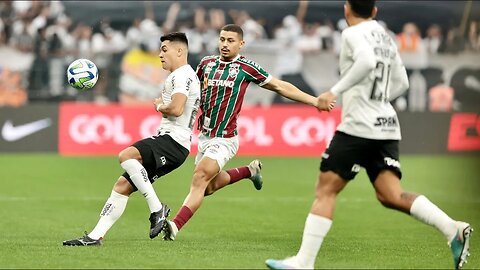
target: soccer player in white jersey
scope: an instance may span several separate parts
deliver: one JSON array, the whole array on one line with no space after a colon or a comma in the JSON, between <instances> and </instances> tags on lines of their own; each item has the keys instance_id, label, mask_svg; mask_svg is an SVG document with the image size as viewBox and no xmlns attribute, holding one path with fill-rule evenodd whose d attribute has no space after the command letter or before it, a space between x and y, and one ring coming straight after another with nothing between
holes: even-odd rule
<instances>
[{"instance_id":1,"label":"soccer player in white jersey","mask_svg":"<svg viewBox=\"0 0 480 270\"><path fill-rule=\"evenodd\" d=\"M260 174L261 164L258 160L254 160L249 166L227 170L222 170L228 161L236 155L239 147L237 132L237 121L242 107L243 99L249 83L254 83L264 88L275 92L287 98L315 107L319 110L328 110L334 107L334 103L328 104L324 107L320 106L317 98L305 93L290 83L273 77L255 62L239 54L240 49L244 46L243 29L239 25L229 24L221 28L218 43L219 55L207 56L202 59L197 68L197 75L202 83L201 99L200 106L202 113L199 118L199 127L201 131L199 138L198 153L195 160L196 165L190 190L181 208L172 221L168 220L166 224L164 240L174 240L178 232L188 221L198 209L206 195L210 195L222 188L243 179L252 179L257 189L261 188L261 179L256 177Z\"/></svg>"},{"instance_id":2,"label":"soccer player in white jersey","mask_svg":"<svg viewBox=\"0 0 480 270\"><path fill-rule=\"evenodd\" d=\"M167 78L160 97L154 101L155 108L163 117L157 135L140 140L120 152L119 159L121 166L126 172L120 176L114 186L110 196L100 214L100 218L95 228L89 233L77 239L64 241L63 245L73 246L100 245L106 233L119 218L125 210L128 198L134 191L139 190L146 200L151 213L150 218L150 238L154 238L159 234L170 211L168 206L160 202L151 184L157 179L177 168L183 164L190 152L192 132L199 106L200 92L200 84L195 72L191 66L187 64L188 48L188 41L184 33L174 32L160 37L161 44L159 56L164 69L172 72Z\"/></svg>"},{"instance_id":3,"label":"soccer player in white jersey","mask_svg":"<svg viewBox=\"0 0 480 270\"><path fill-rule=\"evenodd\" d=\"M340 61L341 79L328 91L319 96L319 100L327 104L342 94L342 120L330 144L322 157L318 182L316 189L316 197L306 220L300 249L296 255L283 260L270 259L265 262L270 269L312 269L320 247L332 224L332 220L337 195L359 171L360 167L364 167L372 183L379 201L386 207L406 213L426 224L435 226L446 238L452 250L455 268L459 268L463 265L468 254L469 238L472 229L469 224L452 219L424 196L404 191L400 184L401 175L399 153L400 128L396 113L389 101L408 88L408 78L394 42L385 30L373 19L377 11L374 0L348 0L344 6L344 11L349 27L343 31Z\"/></svg>"}]
</instances>

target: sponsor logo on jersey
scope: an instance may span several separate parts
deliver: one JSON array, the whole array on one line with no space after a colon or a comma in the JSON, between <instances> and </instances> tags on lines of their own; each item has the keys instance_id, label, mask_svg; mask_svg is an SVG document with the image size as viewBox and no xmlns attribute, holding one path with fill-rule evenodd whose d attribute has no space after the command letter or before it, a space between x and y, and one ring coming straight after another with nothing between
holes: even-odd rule
<instances>
[{"instance_id":1,"label":"sponsor logo on jersey","mask_svg":"<svg viewBox=\"0 0 480 270\"><path fill-rule=\"evenodd\" d=\"M217 80L211 79L213 80L208 80L207 83L208 86L215 86L228 87L233 88L234 86L234 81L224 80Z\"/></svg>"},{"instance_id":2,"label":"sponsor logo on jersey","mask_svg":"<svg viewBox=\"0 0 480 270\"><path fill-rule=\"evenodd\" d=\"M396 117L377 117L377 121L374 124L375 127L380 127L378 126L385 127L397 127L398 125Z\"/></svg>"},{"instance_id":3,"label":"sponsor logo on jersey","mask_svg":"<svg viewBox=\"0 0 480 270\"><path fill-rule=\"evenodd\" d=\"M242 60L246 63L247 63L254 66L255 68L259 69L260 67L258 64L251 60L246 59Z\"/></svg>"}]
</instances>

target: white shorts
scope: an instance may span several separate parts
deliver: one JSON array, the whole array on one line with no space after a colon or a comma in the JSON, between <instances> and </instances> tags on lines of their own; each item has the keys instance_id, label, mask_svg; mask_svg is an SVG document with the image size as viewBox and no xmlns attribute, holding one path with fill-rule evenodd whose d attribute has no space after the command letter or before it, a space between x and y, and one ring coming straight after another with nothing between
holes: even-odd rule
<instances>
[{"instance_id":1,"label":"white shorts","mask_svg":"<svg viewBox=\"0 0 480 270\"><path fill-rule=\"evenodd\" d=\"M216 160L219 166L220 170L225 166L227 162L235 156L239 148L239 144L238 135L230 138L208 137L200 133L198 143L198 152L195 159L195 164L198 164L203 157L205 156L210 158Z\"/></svg>"}]
</instances>

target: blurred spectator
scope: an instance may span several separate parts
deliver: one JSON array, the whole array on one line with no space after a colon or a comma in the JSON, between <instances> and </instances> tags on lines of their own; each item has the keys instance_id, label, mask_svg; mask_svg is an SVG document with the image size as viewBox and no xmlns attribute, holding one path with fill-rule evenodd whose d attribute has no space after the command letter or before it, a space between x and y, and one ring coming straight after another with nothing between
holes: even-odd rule
<instances>
[{"instance_id":1,"label":"blurred spectator","mask_svg":"<svg viewBox=\"0 0 480 270\"><path fill-rule=\"evenodd\" d=\"M8 41L11 35L10 30L11 32L11 25L12 25L16 15L13 6L13 1L0 1L0 18L3 24L2 35L5 39L5 43L8 43Z\"/></svg>"},{"instance_id":2,"label":"blurred spectator","mask_svg":"<svg viewBox=\"0 0 480 270\"><path fill-rule=\"evenodd\" d=\"M128 45L129 49L130 48L138 47L141 41L142 35L140 28L141 19L139 18L135 18L132 23L130 27L128 29L126 33L126 38Z\"/></svg>"},{"instance_id":3,"label":"blurred spectator","mask_svg":"<svg viewBox=\"0 0 480 270\"><path fill-rule=\"evenodd\" d=\"M348 27L348 24L345 19L341 18L343 19L338 20L336 29L333 33L332 35L333 39L333 51L336 56L339 56L340 51L342 42L341 38L342 36L342 31Z\"/></svg>"},{"instance_id":4,"label":"blurred spectator","mask_svg":"<svg viewBox=\"0 0 480 270\"><path fill-rule=\"evenodd\" d=\"M177 2L172 2L167 11L167 15L165 20L162 26L162 32L164 33L168 33L173 31L175 27L176 21L181 8L180 4Z\"/></svg>"},{"instance_id":5,"label":"blurred spectator","mask_svg":"<svg viewBox=\"0 0 480 270\"><path fill-rule=\"evenodd\" d=\"M17 24L12 36L10 40L10 45L14 47L18 50L22 52L27 53L32 52L34 40L33 37L28 31L29 26L31 22L29 20L25 19L23 20Z\"/></svg>"},{"instance_id":6,"label":"blurred spectator","mask_svg":"<svg viewBox=\"0 0 480 270\"><path fill-rule=\"evenodd\" d=\"M407 93L408 95L408 107L410 111L417 111L421 112L426 111L427 107L427 83L424 77L419 70L413 70L409 77L410 85Z\"/></svg>"},{"instance_id":7,"label":"blurred spectator","mask_svg":"<svg viewBox=\"0 0 480 270\"><path fill-rule=\"evenodd\" d=\"M33 19L29 25L29 26L28 30L31 35L34 35L40 27L41 28L46 28L47 26L47 20L50 15L50 10L49 6L44 6L41 8L41 12Z\"/></svg>"},{"instance_id":8,"label":"blurred spectator","mask_svg":"<svg viewBox=\"0 0 480 270\"><path fill-rule=\"evenodd\" d=\"M49 91L51 97L60 97L63 95L64 85L65 80L64 79L66 67L63 60L64 54L62 41L57 33L53 33L48 42L48 52L49 60L48 58L49 70Z\"/></svg>"},{"instance_id":9,"label":"blurred spectator","mask_svg":"<svg viewBox=\"0 0 480 270\"><path fill-rule=\"evenodd\" d=\"M33 1L12 1L11 0L14 13L18 15L18 17L22 18L27 16L28 11L30 10L32 6L32 2L35 2Z\"/></svg>"},{"instance_id":10,"label":"blurred spectator","mask_svg":"<svg viewBox=\"0 0 480 270\"><path fill-rule=\"evenodd\" d=\"M22 73L13 71L7 68L0 68L0 107L7 106L15 107L19 107L27 103L27 93L23 84L22 83Z\"/></svg>"},{"instance_id":11,"label":"blurred spectator","mask_svg":"<svg viewBox=\"0 0 480 270\"><path fill-rule=\"evenodd\" d=\"M121 72L119 86L120 90L119 97L119 102L128 105L147 105L151 106L154 99L159 96L165 79L168 75L167 71L163 70L161 62L158 57L158 54L156 50L148 50L146 44L141 44L139 48L134 48L130 50L124 55L121 66Z\"/></svg>"},{"instance_id":12,"label":"blurred spectator","mask_svg":"<svg viewBox=\"0 0 480 270\"><path fill-rule=\"evenodd\" d=\"M5 24L4 24L2 19L0 16L0 45L2 45L6 43L7 38L6 33L6 29L5 31L6 27Z\"/></svg>"},{"instance_id":13,"label":"blurred spectator","mask_svg":"<svg viewBox=\"0 0 480 270\"><path fill-rule=\"evenodd\" d=\"M48 13L50 14L49 18L53 19L62 18L60 17L64 16L65 8L62 2L63 1L53 0L52 1L48 1L49 9L50 12Z\"/></svg>"},{"instance_id":14,"label":"blurred spectator","mask_svg":"<svg viewBox=\"0 0 480 270\"><path fill-rule=\"evenodd\" d=\"M29 100L45 100L50 97L49 88L49 80L50 78L48 62L48 52L49 46L48 41L46 35L46 28L40 28L37 30L37 34L35 38L33 48L34 56L34 60L30 70L28 82L29 96Z\"/></svg>"},{"instance_id":15,"label":"blurred spectator","mask_svg":"<svg viewBox=\"0 0 480 270\"><path fill-rule=\"evenodd\" d=\"M265 30L261 24L251 17L247 11L243 10L230 10L229 13L233 20L233 23L241 26L244 33L245 46L248 46L254 42L254 41L259 40L266 39L267 35Z\"/></svg>"},{"instance_id":16,"label":"blurred spectator","mask_svg":"<svg viewBox=\"0 0 480 270\"><path fill-rule=\"evenodd\" d=\"M421 46L422 46L422 41L419 30L418 29L415 23L409 22L404 25L403 28L402 32L397 35L397 40L399 51L403 53L415 53L419 51Z\"/></svg>"},{"instance_id":17,"label":"blurred spectator","mask_svg":"<svg viewBox=\"0 0 480 270\"><path fill-rule=\"evenodd\" d=\"M18 70L10 67L0 66L2 81L8 76L14 78L20 74L20 85L29 92L31 100L50 100L55 101L68 99L93 100L95 94L98 100L115 101L119 99L119 86L121 78L123 88L133 81L125 77L122 62L141 51L149 55L148 60L158 61L159 38L164 32L184 31L189 39L189 64L195 67L203 56L217 53L218 31L224 25L232 21L243 27L247 46L251 46L245 53L258 54L257 60L271 63L273 74L296 85L305 92L314 94L313 86L321 90L317 81L321 80L323 85L333 73L324 72L323 68L338 52L341 45L341 32L347 25L344 19L338 20L335 31L330 16L314 16L312 21L305 21L307 10L317 9L305 1L298 1L297 12L285 16L278 27L274 27L272 14L254 18L251 6L217 5L213 8L203 4L186 4L180 1L167 4L168 9L164 18L156 18L159 6L150 1L141 1L145 14L135 19L127 16L116 17L111 26L105 19L100 25L92 28L91 21L74 21L65 14L68 2L58 1L0 1L0 53L8 52L21 58L31 58L29 67L17 74ZM464 78L457 74L463 64L453 61L451 70L444 70L445 57L434 55L443 52L451 53L480 52L478 17L471 15L475 20L468 22L464 33L457 28L441 30L440 25L432 24L420 31L414 22L406 23L398 36L388 29L385 21L379 21L396 40L410 77L410 90L394 102L398 108L406 107L408 100L408 109L420 111L428 109L430 105L430 89L435 98L437 79L432 80L425 68L434 66L446 72L449 80L458 81L450 84L456 89L455 96L459 105L471 100L461 89L466 88L477 94L479 79L475 73ZM66 84L65 67L77 58L88 58L95 62L100 69L100 80L93 91L78 92ZM266 104L273 102L288 102L288 100L273 95ZM133 98L141 100L151 90L147 87L146 93ZM315 77L320 69L323 77ZM156 88L161 83L160 79L154 83ZM224 17L226 9L231 18ZM120 32L115 26L125 27ZM419 32L426 33L423 40ZM18 61L9 61L15 65ZM138 48L136 53L132 48ZM21 72L27 72L24 77Z\"/></svg>"},{"instance_id":18,"label":"blurred spectator","mask_svg":"<svg viewBox=\"0 0 480 270\"><path fill-rule=\"evenodd\" d=\"M465 50L465 40L462 34L460 29L458 27L454 27L448 31L446 42L445 51L447 53L457 54Z\"/></svg>"},{"instance_id":19,"label":"blurred spectator","mask_svg":"<svg viewBox=\"0 0 480 270\"><path fill-rule=\"evenodd\" d=\"M396 40L399 51L403 61L407 69L422 69L426 67L428 63L428 54L424 42L422 38L419 30L416 24L412 22L404 24L401 34L400 32L396 37Z\"/></svg>"},{"instance_id":20,"label":"blurred spectator","mask_svg":"<svg viewBox=\"0 0 480 270\"><path fill-rule=\"evenodd\" d=\"M316 96L313 90L305 80L302 74L303 54L301 47L297 46L297 42L302 36L304 21L308 6L308 1L298 1L298 8L295 16L291 15L288 15L283 18L282 25L275 30L274 35L274 41L280 45L278 63L276 72L280 78L293 84L306 93ZM291 101L279 95L275 95L273 103L290 103ZM310 33L314 35L318 33L314 31Z\"/></svg>"},{"instance_id":21,"label":"blurred spectator","mask_svg":"<svg viewBox=\"0 0 480 270\"><path fill-rule=\"evenodd\" d=\"M209 9L209 23L206 30L203 34L203 41L206 47L208 54L218 54L218 34L220 30L226 23L225 12L220 9Z\"/></svg>"},{"instance_id":22,"label":"blurred spectator","mask_svg":"<svg viewBox=\"0 0 480 270\"><path fill-rule=\"evenodd\" d=\"M209 10L209 28L210 28L218 33L220 30L226 23L225 13L224 10L217 8L213 8Z\"/></svg>"},{"instance_id":23,"label":"blurred spectator","mask_svg":"<svg viewBox=\"0 0 480 270\"><path fill-rule=\"evenodd\" d=\"M294 42L299 38L302 33L302 27L299 21L294 15L288 15L283 18L282 25L274 31L274 41L279 44L281 48L279 58L278 68L277 73L280 76L287 74L296 74L301 70L302 58L301 52L294 46Z\"/></svg>"},{"instance_id":24,"label":"blurred spectator","mask_svg":"<svg viewBox=\"0 0 480 270\"><path fill-rule=\"evenodd\" d=\"M211 28L212 22L207 22L206 17L206 12L203 7L199 6L194 9L194 14L193 27L191 28L184 24L180 27L180 31L185 32L189 42L189 52L188 61L191 66L195 68L199 63L202 58L206 55L208 55L212 53L208 50L209 42L216 43L216 39L215 34Z\"/></svg>"},{"instance_id":25,"label":"blurred spectator","mask_svg":"<svg viewBox=\"0 0 480 270\"><path fill-rule=\"evenodd\" d=\"M479 33L480 29L479 24L480 22L475 20L470 22L468 32L468 49L474 52L479 52L480 50L480 35Z\"/></svg>"},{"instance_id":26,"label":"blurred spectator","mask_svg":"<svg viewBox=\"0 0 480 270\"><path fill-rule=\"evenodd\" d=\"M454 102L454 89L451 87L443 83L440 83L430 89L428 94L429 96L429 110L433 112L443 112L452 111Z\"/></svg>"},{"instance_id":27,"label":"blurred spectator","mask_svg":"<svg viewBox=\"0 0 480 270\"><path fill-rule=\"evenodd\" d=\"M442 31L441 27L437 24L432 24L427 28L426 35L424 42L426 46L427 52L431 54L436 54L444 51L444 46L445 46L443 38Z\"/></svg>"},{"instance_id":28,"label":"blurred spectator","mask_svg":"<svg viewBox=\"0 0 480 270\"><path fill-rule=\"evenodd\" d=\"M295 43L296 48L297 48L303 53L316 53L322 51L322 37L320 33L321 32L318 24L305 23L303 27L303 31Z\"/></svg>"},{"instance_id":29,"label":"blurred spectator","mask_svg":"<svg viewBox=\"0 0 480 270\"><path fill-rule=\"evenodd\" d=\"M321 42L321 49L323 50L330 51L334 49L333 40L333 35L335 28L332 23L330 19L325 19L323 24L317 24L316 31L315 35L319 37ZM304 33L306 29L304 27Z\"/></svg>"},{"instance_id":30,"label":"blurred spectator","mask_svg":"<svg viewBox=\"0 0 480 270\"><path fill-rule=\"evenodd\" d=\"M89 26L82 24L84 23L79 23L74 31L75 33L76 38L77 42L77 58L81 58L92 59L92 50L91 46L92 30Z\"/></svg>"},{"instance_id":31,"label":"blurred spectator","mask_svg":"<svg viewBox=\"0 0 480 270\"><path fill-rule=\"evenodd\" d=\"M400 97L395 100L397 108L403 108L406 103L410 111L425 111L427 108L427 84L425 78L421 75L421 70L426 68L428 64L428 55L426 47L419 30L416 24L412 22L408 22L403 25L402 32L396 35L396 41L401 57L409 75L410 86L406 94ZM405 101L405 95L408 97Z\"/></svg>"},{"instance_id":32,"label":"blurred spectator","mask_svg":"<svg viewBox=\"0 0 480 270\"><path fill-rule=\"evenodd\" d=\"M112 56L112 51L109 45L111 39L111 35L107 35L106 32L109 27L108 23L105 19L94 27L91 42L91 50L93 55L91 59L96 65L98 69L99 73L99 79L93 90L94 97L94 101L100 103L106 103L109 101L106 94L107 86L109 82L109 75L108 68L110 64Z\"/></svg>"}]
</instances>

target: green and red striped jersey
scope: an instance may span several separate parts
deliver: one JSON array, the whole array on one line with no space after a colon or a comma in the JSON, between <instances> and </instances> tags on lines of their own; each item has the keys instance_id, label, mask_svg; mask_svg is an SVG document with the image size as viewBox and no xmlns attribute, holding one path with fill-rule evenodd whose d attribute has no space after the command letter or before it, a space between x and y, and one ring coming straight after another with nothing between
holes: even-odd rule
<instances>
[{"instance_id":1,"label":"green and red striped jersey","mask_svg":"<svg viewBox=\"0 0 480 270\"><path fill-rule=\"evenodd\" d=\"M261 86L267 83L271 80L272 76L255 62L248 59L238 54L232 61L228 62L220 60L220 56L215 56L207 56L203 58L197 68L197 75L201 83L201 96L200 109L203 111L199 118L199 128L205 136L229 138L237 135L237 122L248 84L252 82Z\"/></svg>"}]
</instances>

